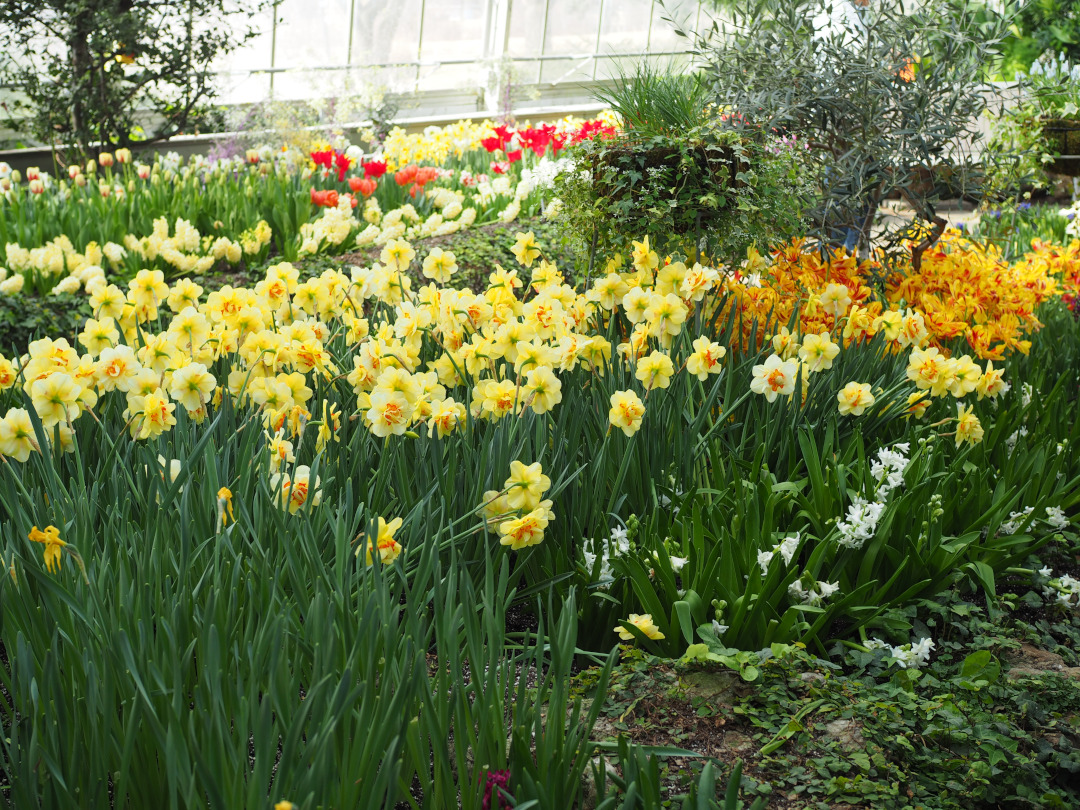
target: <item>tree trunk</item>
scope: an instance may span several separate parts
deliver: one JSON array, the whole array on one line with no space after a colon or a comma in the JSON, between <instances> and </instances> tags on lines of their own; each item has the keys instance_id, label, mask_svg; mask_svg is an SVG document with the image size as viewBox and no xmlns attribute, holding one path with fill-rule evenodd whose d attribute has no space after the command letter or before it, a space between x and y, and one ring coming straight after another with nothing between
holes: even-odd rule
<instances>
[{"instance_id":1,"label":"tree trunk","mask_svg":"<svg viewBox=\"0 0 1080 810\"><path fill-rule=\"evenodd\" d=\"M89 155L93 141L100 141L100 135L95 136L94 122L87 121L85 102L85 96L92 91L92 75L95 69L92 54L89 45L89 38L92 33L93 15L89 8L83 8L73 17L68 43L71 67L70 102L72 137L75 146L85 155Z\"/></svg>"}]
</instances>

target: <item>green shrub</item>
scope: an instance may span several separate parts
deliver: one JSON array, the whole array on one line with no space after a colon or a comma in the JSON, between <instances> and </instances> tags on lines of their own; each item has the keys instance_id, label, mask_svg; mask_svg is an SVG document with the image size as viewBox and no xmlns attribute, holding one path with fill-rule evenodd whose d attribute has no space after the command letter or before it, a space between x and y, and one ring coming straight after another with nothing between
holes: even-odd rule
<instances>
[{"instance_id":1,"label":"green shrub","mask_svg":"<svg viewBox=\"0 0 1080 810\"><path fill-rule=\"evenodd\" d=\"M47 297L30 295L0 296L0 354L7 356L17 355L25 351L31 341L46 336L55 339L62 337L67 339L71 345L76 346L76 337L85 321L91 314L88 298L80 293L75 295L51 296Z\"/></svg>"},{"instance_id":2,"label":"green shrub","mask_svg":"<svg viewBox=\"0 0 1080 810\"><path fill-rule=\"evenodd\" d=\"M621 78L614 88L599 96L621 117L625 131L617 138L586 141L569 150L576 167L557 176L553 193L560 202L558 219L565 233L586 253L628 253L632 242L647 236L653 250L694 255L700 249L711 255L741 252L747 247L786 241L803 230L802 211L807 199L807 167L794 143L755 132L734 132L723 115L709 105L707 87L692 76L658 74L647 68Z\"/></svg>"}]
</instances>

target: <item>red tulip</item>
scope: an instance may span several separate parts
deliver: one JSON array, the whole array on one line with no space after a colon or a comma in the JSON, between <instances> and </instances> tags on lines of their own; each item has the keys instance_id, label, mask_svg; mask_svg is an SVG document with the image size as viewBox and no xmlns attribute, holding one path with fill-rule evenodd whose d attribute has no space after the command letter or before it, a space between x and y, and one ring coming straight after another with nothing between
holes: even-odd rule
<instances>
[{"instance_id":1,"label":"red tulip","mask_svg":"<svg viewBox=\"0 0 1080 810\"><path fill-rule=\"evenodd\" d=\"M387 164L382 161L371 161L363 165L364 172L366 177L376 179L376 180L385 174L387 170Z\"/></svg>"},{"instance_id":2,"label":"red tulip","mask_svg":"<svg viewBox=\"0 0 1080 810\"><path fill-rule=\"evenodd\" d=\"M438 168L427 166L425 167L419 167L416 171L415 182L422 186L438 178L439 172Z\"/></svg>"},{"instance_id":3,"label":"red tulip","mask_svg":"<svg viewBox=\"0 0 1080 810\"><path fill-rule=\"evenodd\" d=\"M339 200L339 196L337 190L318 190L311 188L311 202L315 205L321 207L337 207Z\"/></svg>"},{"instance_id":4,"label":"red tulip","mask_svg":"<svg viewBox=\"0 0 1080 810\"><path fill-rule=\"evenodd\" d=\"M409 165L400 170L395 173L395 181L398 185L403 186L415 181L418 168L415 164L409 164Z\"/></svg>"},{"instance_id":5,"label":"red tulip","mask_svg":"<svg viewBox=\"0 0 1080 810\"><path fill-rule=\"evenodd\" d=\"M312 161L314 162L316 166L322 166L329 169L332 165L334 157L334 150L326 150L324 151L313 151L310 153Z\"/></svg>"},{"instance_id":6,"label":"red tulip","mask_svg":"<svg viewBox=\"0 0 1080 810\"><path fill-rule=\"evenodd\" d=\"M338 182L343 182L346 173L351 166L351 160L343 153L339 153L334 157L334 162L338 170Z\"/></svg>"}]
</instances>

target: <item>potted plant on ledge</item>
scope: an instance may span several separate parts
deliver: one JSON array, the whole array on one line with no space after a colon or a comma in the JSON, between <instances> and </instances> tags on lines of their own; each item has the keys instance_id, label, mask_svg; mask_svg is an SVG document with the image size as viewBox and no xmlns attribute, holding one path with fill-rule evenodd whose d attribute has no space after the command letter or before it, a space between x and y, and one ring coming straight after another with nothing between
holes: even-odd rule
<instances>
[{"instance_id":1,"label":"potted plant on ledge","mask_svg":"<svg viewBox=\"0 0 1080 810\"><path fill-rule=\"evenodd\" d=\"M1048 147L1057 157L1046 168L1051 172L1072 177L1080 177L1080 65L1073 65L1060 55L1052 56L1045 55L1033 64L1029 74L1031 81L1031 102L1035 109L1035 116Z\"/></svg>"},{"instance_id":2,"label":"potted plant on ledge","mask_svg":"<svg viewBox=\"0 0 1080 810\"><path fill-rule=\"evenodd\" d=\"M801 230L805 175L790 154L798 141L734 125L733 117L715 106L711 89L692 74L660 73L646 64L598 95L620 119L621 131L614 137L582 142L569 153L574 166L557 177L554 192L561 202L559 217L568 232L584 240L591 255L629 254L631 242L647 237L653 250L692 258L699 253L731 255L755 243L763 245L785 240Z\"/></svg>"}]
</instances>

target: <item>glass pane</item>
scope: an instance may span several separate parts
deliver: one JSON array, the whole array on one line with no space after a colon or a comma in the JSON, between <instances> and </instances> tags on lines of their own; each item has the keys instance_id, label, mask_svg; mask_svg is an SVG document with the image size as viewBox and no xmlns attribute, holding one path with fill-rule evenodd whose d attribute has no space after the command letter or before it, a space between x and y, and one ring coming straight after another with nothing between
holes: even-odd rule
<instances>
[{"instance_id":1,"label":"glass pane","mask_svg":"<svg viewBox=\"0 0 1080 810\"><path fill-rule=\"evenodd\" d=\"M582 58L582 56L569 57L545 60L543 67L542 80L544 84L561 84L569 82L579 86L582 81L592 81L593 63L592 58Z\"/></svg>"},{"instance_id":2,"label":"glass pane","mask_svg":"<svg viewBox=\"0 0 1080 810\"><path fill-rule=\"evenodd\" d=\"M684 52L692 46L689 40L676 34L676 29L672 23L664 19L666 17L679 23L683 30L693 30L698 21L699 0L666 0L663 5L656 3L653 12L651 38L649 48L650 52Z\"/></svg>"},{"instance_id":3,"label":"glass pane","mask_svg":"<svg viewBox=\"0 0 1080 810\"><path fill-rule=\"evenodd\" d=\"M218 102L227 105L237 105L261 102L269 97L269 73L240 73L236 75L220 75L217 84L219 89Z\"/></svg>"},{"instance_id":4,"label":"glass pane","mask_svg":"<svg viewBox=\"0 0 1080 810\"><path fill-rule=\"evenodd\" d=\"M331 71L298 69L275 73L273 83L275 100L308 100L323 99L336 96L344 80L344 64L341 71Z\"/></svg>"},{"instance_id":5,"label":"glass pane","mask_svg":"<svg viewBox=\"0 0 1080 810\"><path fill-rule=\"evenodd\" d=\"M486 0L438 0L438 2L427 2L424 8L423 34L420 52L422 61L449 59L478 58L482 56L486 5Z\"/></svg>"},{"instance_id":6,"label":"glass pane","mask_svg":"<svg viewBox=\"0 0 1080 810\"><path fill-rule=\"evenodd\" d=\"M545 55L582 54L594 54L600 17L600 2L583 3L579 0L549 0L549 9L547 17L547 28L544 51ZM609 2L605 5L618 5L613 2Z\"/></svg>"},{"instance_id":7,"label":"glass pane","mask_svg":"<svg viewBox=\"0 0 1080 810\"><path fill-rule=\"evenodd\" d=\"M422 67L420 72L419 91L440 90L472 89L474 97L473 106L477 106L475 98L480 91L479 87L485 74L474 64L466 65L443 65Z\"/></svg>"},{"instance_id":8,"label":"glass pane","mask_svg":"<svg viewBox=\"0 0 1080 810\"><path fill-rule=\"evenodd\" d=\"M271 33L273 16L271 10L267 10L253 17L252 22L259 32L257 36L230 53L219 56L213 64L213 71L221 73L219 83L223 96L227 95L231 98L237 93L253 92L253 86L246 81L250 71L271 68ZM237 102L261 100L262 96L255 98L240 98ZM246 85L245 89L240 89L238 85Z\"/></svg>"},{"instance_id":9,"label":"glass pane","mask_svg":"<svg viewBox=\"0 0 1080 810\"><path fill-rule=\"evenodd\" d=\"M601 7L598 1L585 6L578 0L549 0L549 6L544 51L545 56L570 54L577 55L590 55L595 52ZM555 63L546 62L540 67L539 82L568 80L572 77L578 80L591 78L592 70L591 61L583 65L568 65L561 62ZM567 75L568 68L572 74Z\"/></svg>"},{"instance_id":10,"label":"glass pane","mask_svg":"<svg viewBox=\"0 0 1080 810\"><path fill-rule=\"evenodd\" d=\"M511 9L510 30L507 52L511 57L534 56L539 55L541 51L541 38L544 22L546 0L533 0L529 2L520 2L514 3Z\"/></svg>"},{"instance_id":11,"label":"glass pane","mask_svg":"<svg viewBox=\"0 0 1080 810\"><path fill-rule=\"evenodd\" d=\"M348 25L350 10L350 0L282 0L278 7L279 21L277 27L274 66L279 68L345 65L348 45Z\"/></svg>"},{"instance_id":12,"label":"glass pane","mask_svg":"<svg viewBox=\"0 0 1080 810\"><path fill-rule=\"evenodd\" d=\"M418 60L420 40L422 0L397 0L390 2L383 0L355 0L352 58L353 64L399 64L405 62L412 63ZM346 16L343 27L347 29L348 20ZM433 0L427 6L437 5Z\"/></svg>"},{"instance_id":13,"label":"glass pane","mask_svg":"<svg viewBox=\"0 0 1080 810\"><path fill-rule=\"evenodd\" d=\"M648 39L650 10L653 0L621 0L617 2L605 1L603 12L603 16L600 34L600 47L598 52L604 54L640 53L644 51Z\"/></svg>"},{"instance_id":14,"label":"glass pane","mask_svg":"<svg viewBox=\"0 0 1080 810\"><path fill-rule=\"evenodd\" d=\"M538 56L542 50L541 34L543 30L545 7L545 0L532 0L528 2L517 2L511 8L507 54L514 59ZM534 83L538 80L539 70L539 62L530 60L517 62L515 66L522 83Z\"/></svg>"}]
</instances>

